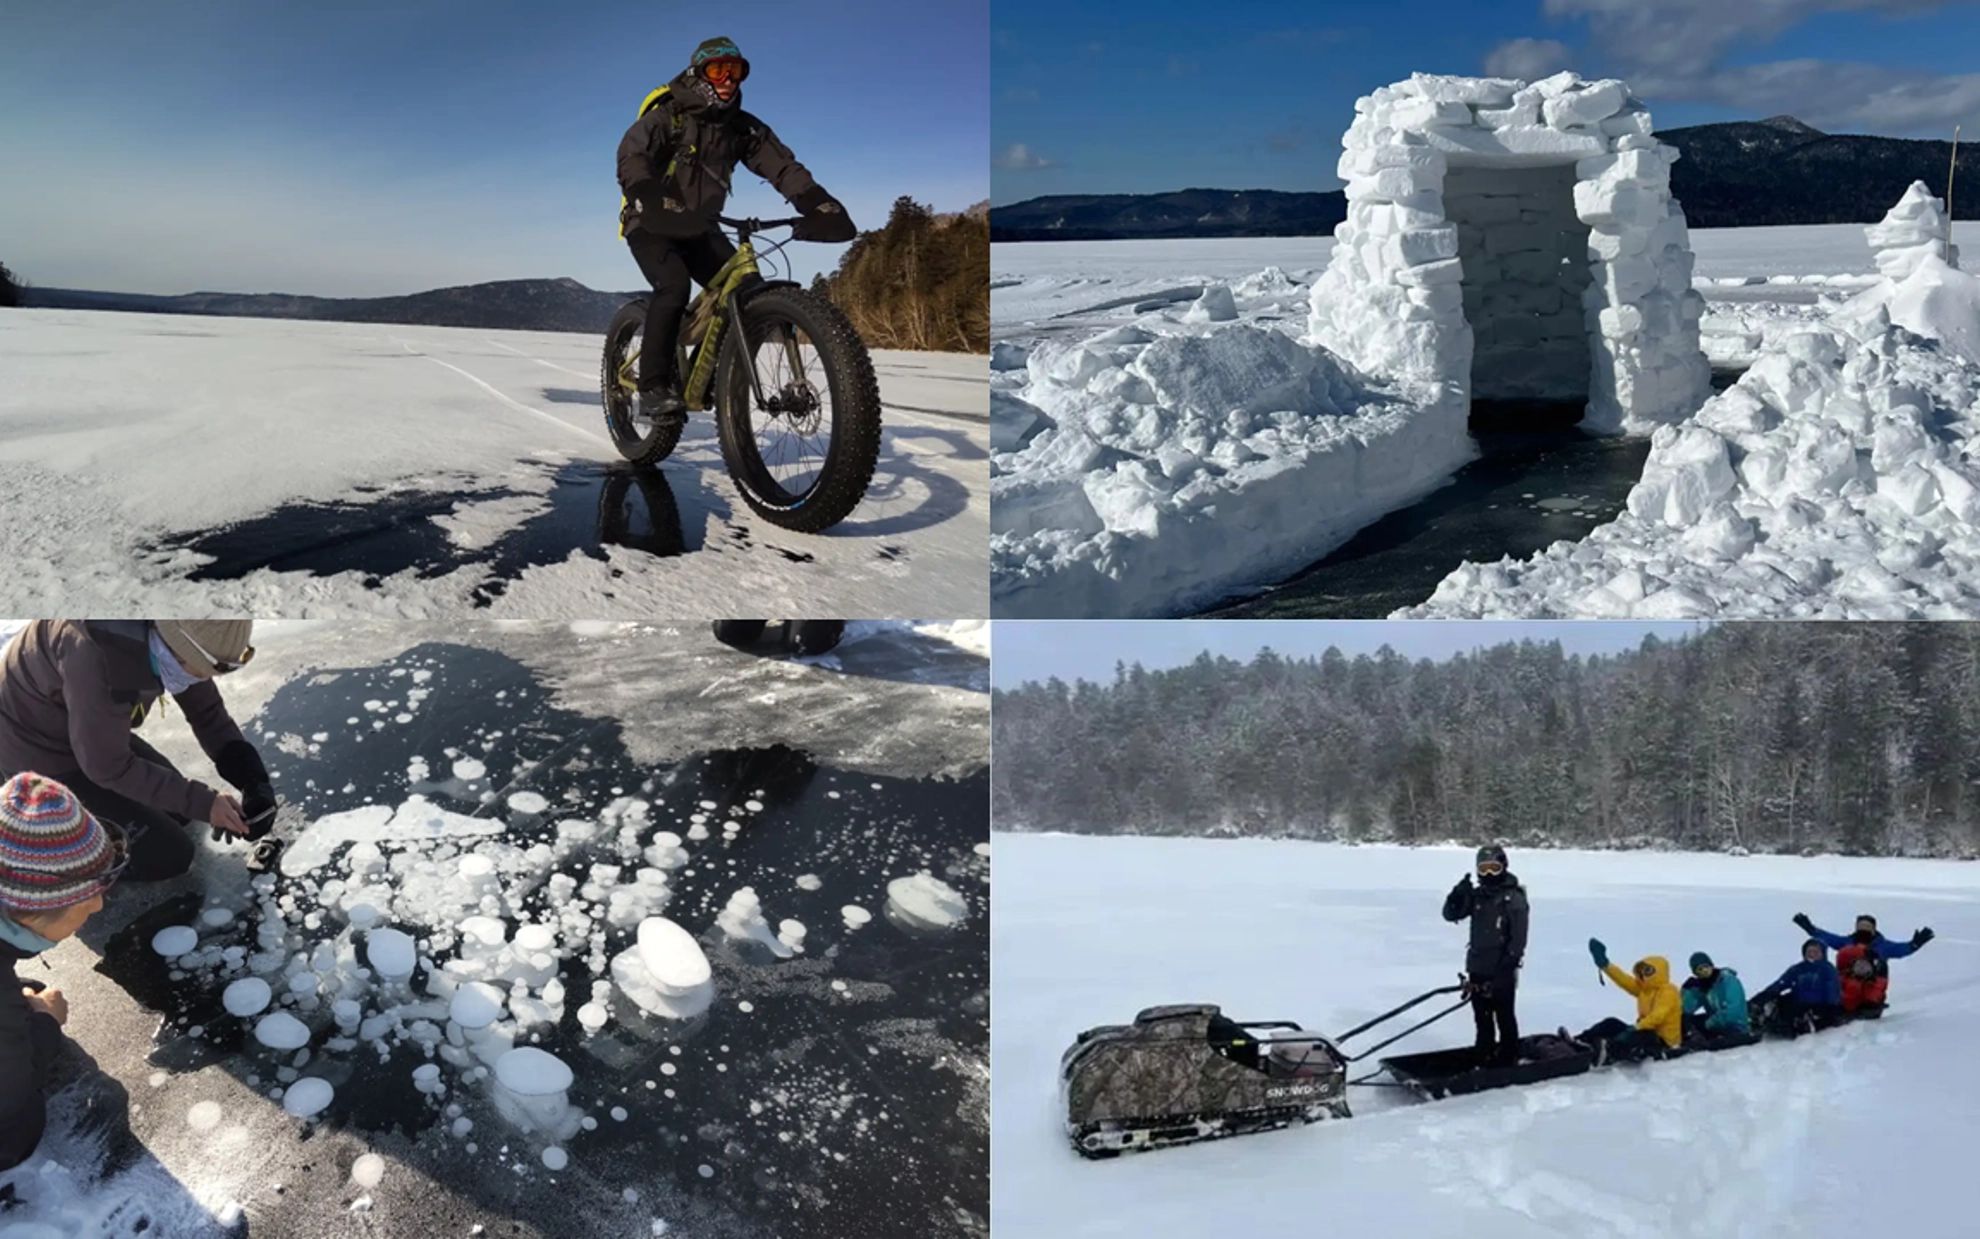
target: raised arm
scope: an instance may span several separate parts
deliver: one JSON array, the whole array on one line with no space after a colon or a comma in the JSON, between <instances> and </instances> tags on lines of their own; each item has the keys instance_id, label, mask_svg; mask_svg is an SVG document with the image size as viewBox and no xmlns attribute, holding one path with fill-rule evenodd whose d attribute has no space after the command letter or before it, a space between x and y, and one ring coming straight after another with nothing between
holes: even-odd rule
<instances>
[{"instance_id":1,"label":"raised arm","mask_svg":"<svg viewBox=\"0 0 1980 1239\"><path fill-rule=\"evenodd\" d=\"M1640 984L1632 973L1622 969L1613 963L1607 963L1603 968L1604 973L1628 994L1635 996L1640 993Z\"/></svg>"},{"instance_id":2,"label":"raised arm","mask_svg":"<svg viewBox=\"0 0 1980 1239\"><path fill-rule=\"evenodd\" d=\"M1443 905L1442 916L1446 921L1454 923L1461 921L1471 914L1475 890L1468 876L1456 884L1447 895Z\"/></svg>"}]
</instances>

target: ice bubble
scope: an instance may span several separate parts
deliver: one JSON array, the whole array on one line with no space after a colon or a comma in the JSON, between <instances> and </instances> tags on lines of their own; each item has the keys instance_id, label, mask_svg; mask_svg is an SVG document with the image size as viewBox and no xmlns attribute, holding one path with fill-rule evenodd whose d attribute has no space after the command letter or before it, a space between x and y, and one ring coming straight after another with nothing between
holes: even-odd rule
<instances>
[{"instance_id":1,"label":"ice bubble","mask_svg":"<svg viewBox=\"0 0 1980 1239\"><path fill-rule=\"evenodd\" d=\"M467 782L478 781L486 775L485 764L472 758L462 758L454 761L451 768L454 777Z\"/></svg>"},{"instance_id":2,"label":"ice bubble","mask_svg":"<svg viewBox=\"0 0 1980 1239\"><path fill-rule=\"evenodd\" d=\"M494 862L491 858L477 854L470 854L461 857L458 863L458 872L462 878L471 882L478 882L492 875L495 867Z\"/></svg>"},{"instance_id":3,"label":"ice bubble","mask_svg":"<svg viewBox=\"0 0 1980 1239\"><path fill-rule=\"evenodd\" d=\"M849 929L856 929L870 922L872 913L857 905L846 905L841 908L842 916L846 925Z\"/></svg>"},{"instance_id":4,"label":"ice bubble","mask_svg":"<svg viewBox=\"0 0 1980 1239\"><path fill-rule=\"evenodd\" d=\"M291 1115L300 1118L309 1118L319 1113L330 1104L334 1096L334 1087L327 1081L318 1077L306 1077L289 1086L283 1098L283 1109Z\"/></svg>"},{"instance_id":5,"label":"ice bubble","mask_svg":"<svg viewBox=\"0 0 1980 1239\"><path fill-rule=\"evenodd\" d=\"M814 874L799 875L795 883L798 888L807 891L816 891L822 889L823 883L821 878Z\"/></svg>"},{"instance_id":6,"label":"ice bubble","mask_svg":"<svg viewBox=\"0 0 1980 1239\"><path fill-rule=\"evenodd\" d=\"M187 1112L187 1122L194 1130L203 1132L211 1130L218 1126L224 1117L223 1107L217 1102L208 1100L195 1103Z\"/></svg>"},{"instance_id":7,"label":"ice bubble","mask_svg":"<svg viewBox=\"0 0 1980 1239\"><path fill-rule=\"evenodd\" d=\"M520 1047L506 1052L496 1061L495 1070L498 1081L512 1092L524 1097L553 1095L567 1091L574 1079L573 1071L561 1059L543 1050L533 1047Z\"/></svg>"},{"instance_id":8,"label":"ice bubble","mask_svg":"<svg viewBox=\"0 0 1980 1239\"><path fill-rule=\"evenodd\" d=\"M565 1150L556 1146L548 1146L540 1154L543 1164L552 1171L562 1171L568 1165L568 1156Z\"/></svg>"},{"instance_id":9,"label":"ice bubble","mask_svg":"<svg viewBox=\"0 0 1980 1239\"><path fill-rule=\"evenodd\" d=\"M367 1153L359 1156L354 1162L351 1171L351 1179L362 1187L369 1189L377 1187L384 1176L386 1165L382 1157L374 1153Z\"/></svg>"},{"instance_id":10,"label":"ice bubble","mask_svg":"<svg viewBox=\"0 0 1980 1239\"><path fill-rule=\"evenodd\" d=\"M501 1016L507 996L493 985L478 980L462 985L453 996L450 1007L450 1018L464 1029L477 1030L488 1026Z\"/></svg>"},{"instance_id":11,"label":"ice bubble","mask_svg":"<svg viewBox=\"0 0 1980 1239\"><path fill-rule=\"evenodd\" d=\"M231 924L235 919L235 914L233 910L225 907L211 907L204 910L201 914L201 922L210 927L221 927Z\"/></svg>"},{"instance_id":12,"label":"ice bubble","mask_svg":"<svg viewBox=\"0 0 1980 1239\"><path fill-rule=\"evenodd\" d=\"M628 1117L628 1112L623 1106L613 1106L609 1112L611 1117L616 1121L624 1122Z\"/></svg>"},{"instance_id":13,"label":"ice bubble","mask_svg":"<svg viewBox=\"0 0 1980 1239\"><path fill-rule=\"evenodd\" d=\"M751 799L745 802L745 809L752 813L762 812L764 805L759 800Z\"/></svg>"},{"instance_id":14,"label":"ice bubble","mask_svg":"<svg viewBox=\"0 0 1980 1239\"><path fill-rule=\"evenodd\" d=\"M924 870L908 877L892 880L888 885L888 911L911 928L951 928L961 923L967 915L967 904L962 895Z\"/></svg>"},{"instance_id":15,"label":"ice bubble","mask_svg":"<svg viewBox=\"0 0 1980 1239\"><path fill-rule=\"evenodd\" d=\"M580 1006L577 1012L577 1017L581 1025L588 1031L595 1032L603 1028L608 1021L609 1016L606 1008L598 1003L590 1002Z\"/></svg>"},{"instance_id":16,"label":"ice bubble","mask_svg":"<svg viewBox=\"0 0 1980 1239\"><path fill-rule=\"evenodd\" d=\"M271 986L259 977L245 977L230 983L223 992L222 999L224 1008L233 1016L244 1018L258 1014L267 1008L272 996Z\"/></svg>"},{"instance_id":17,"label":"ice bubble","mask_svg":"<svg viewBox=\"0 0 1980 1239\"><path fill-rule=\"evenodd\" d=\"M680 925L664 917L651 917L642 922L637 932L637 950L641 961L654 981L667 992L683 993L710 982L712 973L708 960L699 943Z\"/></svg>"},{"instance_id":18,"label":"ice bubble","mask_svg":"<svg viewBox=\"0 0 1980 1239\"><path fill-rule=\"evenodd\" d=\"M263 1017L257 1024L254 1031L255 1038L264 1046L282 1051L299 1049L309 1043L311 1034L307 1026L292 1015L285 1012L274 1012Z\"/></svg>"},{"instance_id":19,"label":"ice bubble","mask_svg":"<svg viewBox=\"0 0 1980 1239\"><path fill-rule=\"evenodd\" d=\"M307 997L317 995L320 983L316 972L304 971L291 976L288 985L290 992L299 997Z\"/></svg>"},{"instance_id":20,"label":"ice bubble","mask_svg":"<svg viewBox=\"0 0 1980 1239\"><path fill-rule=\"evenodd\" d=\"M153 936L151 946L158 954L167 958L177 958L195 949L198 943L197 931L189 924L162 928Z\"/></svg>"},{"instance_id":21,"label":"ice bubble","mask_svg":"<svg viewBox=\"0 0 1980 1239\"><path fill-rule=\"evenodd\" d=\"M539 814L545 811L549 805L547 799L539 793L525 790L512 793L506 800L508 807L521 814Z\"/></svg>"},{"instance_id":22,"label":"ice bubble","mask_svg":"<svg viewBox=\"0 0 1980 1239\"><path fill-rule=\"evenodd\" d=\"M417 960L413 939L401 931L389 928L374 929L366 936L366 957L371 966L386 978L402 978L411 975Z\"/></svg>"}]
</instances>

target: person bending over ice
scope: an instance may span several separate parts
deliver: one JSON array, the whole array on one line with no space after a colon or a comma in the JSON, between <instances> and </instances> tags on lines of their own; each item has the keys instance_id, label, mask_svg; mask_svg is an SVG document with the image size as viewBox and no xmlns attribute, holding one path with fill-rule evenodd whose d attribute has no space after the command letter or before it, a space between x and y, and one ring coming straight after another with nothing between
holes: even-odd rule
<instances>
[{"instance_id":1,"label":"person bending over ice","mask_svg":"<svg viewBox=\"0 0 1980 1239\"><path fill-rule=\"evenodd\" d=\"M1706 952L1692 953L1689 961L1691 974L1682 987L1683 1041L1688 1048L1713 1049L1749 1043L1753 1038L1750 1025L1747 997L1734 969L1718 967Z\"/></svg>"},{"instance_id":2,"label":"person bending over ice","mask_svg":"<svg viewBox=\"0 0 1980 1239\"><path fill-rule=\"evenodd\" d=\"M1666 957L1654 955L1639 959L1628 973L1609 962L1604 943L1592 938L1587 945L1595 965L1627 993L1636 997L1638 1016L1634 1026L1616 1017L1606 1018L1572 1039L1595 1051L1595 1066L1661 1056L1680 1045L1682 1037L1682 1000L1678 989L1671 981ZM1559 1033L1567 1038L1565 1027Z\"/></svg>"},{"instance_id":3,"label":"person bending over ice","mask_svg":"<svg viewBox=\"0 0 1980 1239\"><path fill-rule=\"evenodd\" d=\"M278 804L265 763L228 712L215 680L252 659L252 620L39 621L22 628L0 657L0 778L29 770L50 772L96 816L117 826L130 840L130 881L162 881L189 871L196 845L187 828L194 820L211 824L215 838L261 839L272 826ZM190 728L221 777L241 792L240 799L188 778L134 732L168 693L176 701Z\"/></svg>"},{"instance_id":4,"label":"person bending over ice","mask_svg":"<svg viewBox=\"0 0 1980 1239\"><path fill-rule=\"evenodd\" d=\"M102 908L104 892L116 878L126 859L121 839L98 822L65 786L32 773L21 773L0 786L0 1172L18 1166L34 1153L46 1126L46 1099L62 1044L69 1008L60 990L29 985L17 975L17 966L76 933L87 919Z\"/></svg>"},{"instance_id":5,"label":"person bending over ice","mask_svg":"<svg viewBox=\"0 0 1980 1239\"><path fill-rule=\"evenodd\" d=\"M1477 849L1475 863L1477 886L1469 873L1450 890L1442 909L1443 918L1450 923L1470 919L1470 933L1466 961L1465 992L1472 1005L1476 1028L1475 1050L1480 1060L1508 1066L1517 1063L1519 1037L1515 1006L1517 983L1528 935L1529 907L1526 891L1508 869L1505 849L1490 843Z\"/></svg>"},{"instance_id":6,"label":"person bending over ice","mask_svg":"<svg viewBox=\"0 0 1980 1239\"><path fill-rule=\"evenodd\" d=\"M1790 967L1772 984L1755 994L1750 1005L1751 1017L1770 1034L1792 1037L1832 1025L1841 1017L1841 983L1837 968L1829 961L1827 947L1822 940L1811 936L1803 945L1802 959Z\"/></svg>"}]
</instances>

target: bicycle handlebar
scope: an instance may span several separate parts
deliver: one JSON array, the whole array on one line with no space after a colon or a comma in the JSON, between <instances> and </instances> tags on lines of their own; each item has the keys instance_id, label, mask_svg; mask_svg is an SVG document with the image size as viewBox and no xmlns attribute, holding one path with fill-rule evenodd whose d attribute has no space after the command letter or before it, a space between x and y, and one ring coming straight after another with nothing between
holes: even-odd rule
<instances>
[{"instance_id":1,"label":"bicycle handlebar","mask_svg":"<svg viewBox=\"0 0 1980 1239\"><path fill-rule=\"evenodd\" d=\"M718 223L752 232L756 232L771 228L797 225L807 217L800 216L781 219L767 220L750 217L740 219L717 215L716 219Z\"/></svg>"}]
</instances>

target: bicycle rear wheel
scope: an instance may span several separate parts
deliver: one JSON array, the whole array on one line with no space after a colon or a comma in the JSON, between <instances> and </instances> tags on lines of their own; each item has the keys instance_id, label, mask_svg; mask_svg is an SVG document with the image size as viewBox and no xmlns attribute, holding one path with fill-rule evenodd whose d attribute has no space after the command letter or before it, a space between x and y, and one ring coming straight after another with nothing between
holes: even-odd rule
<instances>
[{"instance_id":1,"label":"bicycle rear wheel","mask_svg":"<svg viewBox=\"0 0 1980 1239\"><path fill-rule=\"evenodd\" d=\"M675 449L684 427L682 422L644 423L635 418L636 393L619 378L627 356L635 356L642 343L648 302L638 298L621 307L608 327L601 365L601 397L607 429L616 448L625 459L641 467L655 466Z\"/></svg>"},{"instance_id":2,"label":"bicycle rear wheel","mask_svg":"<svg viewBox=\"0 0 1980 1239\"><path fill-rule=\"evenodd\" d=\"M776 287L748 300L741 323L755 357L746 357L737 341L725 342L717 383L717 418L724 461L750 509L779 526L802 532L819 532L843 520L864 497L876 465L881 433L881 405L870 356L853 327L832 303L798 288ZM766 400L759 404L750 380L749 365L754 364Z\"/></svg>"}]
</instances>

